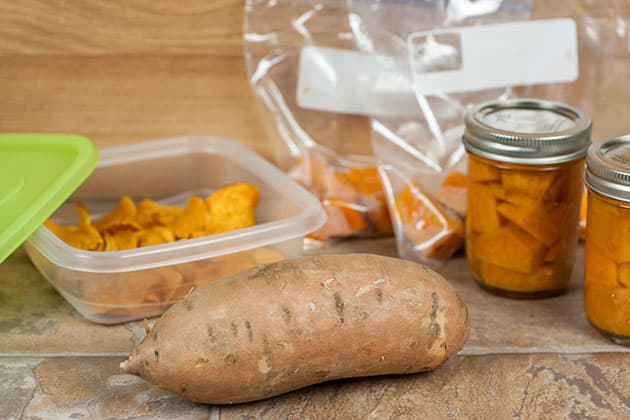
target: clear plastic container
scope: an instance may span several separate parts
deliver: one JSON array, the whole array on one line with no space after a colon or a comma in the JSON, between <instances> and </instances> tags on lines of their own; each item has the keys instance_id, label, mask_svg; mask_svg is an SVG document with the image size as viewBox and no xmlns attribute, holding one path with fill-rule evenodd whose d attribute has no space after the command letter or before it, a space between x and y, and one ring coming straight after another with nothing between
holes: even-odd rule
<instances>
[{"instance_id":1,"label":"clear plastic container","mask_svg":"<svg viewBox=\"0 0 630 420\"><path fill-rule=\"evenodd\" d=\"M42 225L23 245L31 260L48 281L87 319L102 324L114 324L158 315L193 288L259 264L301 255L303 237L321 226L326 217L319 201L285 174L249 150L233 142L212 137L183 137L141 143L103 150L96 169L72 196L50 218L61 224L75 223L73 203L79 200L94 215L103 214L112 209L124 194L137 201L146 197L164 204L184 206L188 197L194 194L204 197L216 189L237 182L247 182L257 186L261 193L256 213L257 225L229 232L123 251L107 252L86 251L69 246Z\"/></svg>"}]
</instances>

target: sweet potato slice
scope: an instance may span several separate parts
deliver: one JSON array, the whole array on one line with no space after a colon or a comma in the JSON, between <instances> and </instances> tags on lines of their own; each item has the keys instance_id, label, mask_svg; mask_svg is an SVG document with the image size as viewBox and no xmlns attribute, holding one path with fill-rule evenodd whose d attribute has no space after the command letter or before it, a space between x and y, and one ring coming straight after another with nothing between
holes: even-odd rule
<instances>
[{"instance_id":1,"label":"sweet potato slice","mask_svg":"<svg viewBox=\"0 0 630 420\"><path fill-rule=\"evenodd\" d=\"M507 225L494 232L482 234L476 239L474 246L474 253L476 257L492 264L515 271L523 273L530 273L543 264L546 250L544 245L521 230L511 225Z\"/></svg>"},{"instance_id":2,"label":"sweet potato slice","mask_svg":"<svg viewBox=\"0 0 630 420\"><path fill-rule=\"evenodd\" d=\"M253 185L245 183L237 183L219 189L209 196L206 201L209 217L206 223L206 229L211 233L220 233L252 226L256 225L255 215L256 207L259 200L259 190Z\"/></svg>"},{"instance_id":3,"label":"sweet potato slice","mask_svg":"<svg viewBox=\"0 0 630 420\"><path fill-rule=\"evenodd\" d=\"M176 219L184 214L184 208L180 207L168 206L162 205L148 199L144 199L137 205L137 220L140 225L144 227L149 227L157 225L171 228Z\"/></svg>"},{"instance_id":4,"label":"sweet potato slice","mask_svg":"<svg viewBox=\"0 0 630 420\"><path fill-rule=\"evenodd\" d=\"M93 222L93 225L100 231L122 228L132 228L137 230L140 226L136 220L137 209L132 199L127 196L120 197L120 199L116 207L108 214Z\"/></svg>"},{"instance_id":5,"label":"sweet potato slice","mask_svg":"<svg viewBox=\"0 0 630 420\"><path fill-rule=\"evenodd\" d=\"M202 236L210 232L211 218L206 209L206 204L202 198L195 196L191 196L188 200L183 214L175 219L173 223L173 233L177 239L187 239Z\"/></svg>"},{"instance_id":6,"label":"sweet potato slice","mask_svg":"<svg viewBox=\"0 0 630 420\"><path fill-rule=\"evenodd\" d=\"M62 240L69 245L81 249L92 251L101 251L104 247L104 241L100 233L90 222L90 216L85 207L76 202L75 207L79 216L79 221L78 225L66 226L61 226L49 219L43 224Z\"/></svg>"}]
</instances>

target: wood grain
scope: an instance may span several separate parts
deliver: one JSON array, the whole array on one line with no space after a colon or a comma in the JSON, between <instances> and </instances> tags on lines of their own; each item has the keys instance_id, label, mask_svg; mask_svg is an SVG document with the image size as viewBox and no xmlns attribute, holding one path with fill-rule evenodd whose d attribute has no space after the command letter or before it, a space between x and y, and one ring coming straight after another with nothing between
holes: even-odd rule
<instances>
[{"instance_id":1,"label":"wood grain","mask_svg":"<svg viewBox=\"0 0 630 420\"><path fill-rule=\"evenodd\" d=\"M100 148L135 142L188 134L218 135L240 142L271 159L273 146L262 126L245 70L242 37L244 0L189 0L182 2L144 0L83 1L79 0L17 0L0 3L0 132L66 132L86 135Z\"/></svg>"},{"instance_id":2,"label":"wood grain","mask_svg":"<svg viewBox=\"0 0 630 420\"><path fill-rule=\"evenodd\" d=\"M0 54L54 55L59 54L99 55L104 54L210 54L241 56L244 0L188 0L184 1L150 0L17 0L0 2Z\"/></svg>"}]
</instances>

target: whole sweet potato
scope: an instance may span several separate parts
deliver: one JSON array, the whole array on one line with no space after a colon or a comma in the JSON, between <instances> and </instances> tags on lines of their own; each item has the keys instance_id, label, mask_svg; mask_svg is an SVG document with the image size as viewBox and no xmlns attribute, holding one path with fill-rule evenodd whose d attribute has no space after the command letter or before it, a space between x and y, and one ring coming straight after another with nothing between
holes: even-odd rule
<instances>
[{"instance_id":1,"label":"whole sweet potato","mask_svg":"<svg viewBox=\"0 0 630 420\"><path fill-rule=\"evenodd\" d=\"M200 287L169 309L121 366L125 372L138 375L159 386L193 401L218 404L243 402L262 399L328 380L352 377L419 372L433 369L462 348L469 331L466 307L450 285L437 273L419 264L394 258L363 254L306 257L263 265Z\"/></svg>"}]
</instances>

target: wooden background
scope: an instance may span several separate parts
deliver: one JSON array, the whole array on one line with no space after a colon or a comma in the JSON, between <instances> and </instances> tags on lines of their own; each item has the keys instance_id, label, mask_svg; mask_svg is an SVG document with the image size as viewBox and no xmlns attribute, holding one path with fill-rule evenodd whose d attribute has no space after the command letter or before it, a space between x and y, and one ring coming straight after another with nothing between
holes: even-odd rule
<instances>
[{"instance_id":1,"label":"wooden background","mask_svg":"<svg viewBox=\"0 0 630 420\"><path fill-rule=\"evenodd\" d=\"M236 140L270 158L269 146L246 75L242 46L242 31L244 0L6 0L0 2L0 132L61 132L82 134L92 139L98 148L186 134L212 134Z\"/></svg>"}]
</instances>

